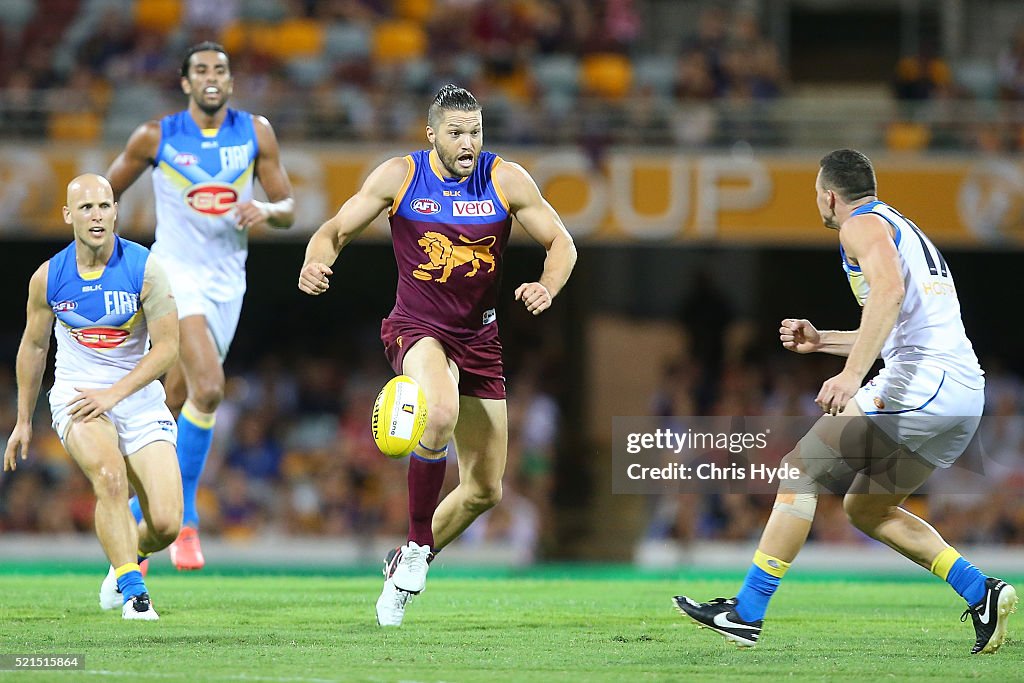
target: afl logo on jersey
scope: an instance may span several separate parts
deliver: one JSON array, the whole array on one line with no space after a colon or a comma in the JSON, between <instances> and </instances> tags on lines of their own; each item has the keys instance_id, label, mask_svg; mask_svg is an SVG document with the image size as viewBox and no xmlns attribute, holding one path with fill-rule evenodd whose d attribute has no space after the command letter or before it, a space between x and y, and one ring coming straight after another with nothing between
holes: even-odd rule
<instances>
[{"instance_id":1,"label":"afl logo on jersey","mask_svg":"<svg viewBox=\"0 0 1024 683\"><path fill-rule=\"evenodd\" d=\"M238 194L231 186L220 183L205 183L194 186L185 196L185 201L192 209L202 214L216 216L222 215L233 209L238 198Z\"/></svg>"},{"instance_id":2,"label":"afl logo on jersey","mask_svg":"<svg viewBox=\"0 0 1024 683\"><path fill-rule=\"evenodd\" d=\"M441 210L441 205L436 201L429 198L420 198L412 200L411 204L412 210L418 213L427 215L438 214Z\"/></svg>"},{"instance_id":3,"label":"afl logo on jersey","mask_svg":"<svg viewBox=\"0 0 1024 683\"><path fill-rule=\"evenodd\" d=\"M177 153L173 159L173 164L177 166L192 166L198 164L199 160L197 156L191 153Z\"/></svg>"},{"instance_id":4,"label":"afl logo on jersey","mask_svg":"<svg viewBox=\"0 0 1024 683\"><path fill-rule=\"evenodd\" d=\"M78 305L76 301L70 301L66 300L55 304L51 307L54 313L58 313L72 311L76 309Z\"/></svg>"}]
</instances>

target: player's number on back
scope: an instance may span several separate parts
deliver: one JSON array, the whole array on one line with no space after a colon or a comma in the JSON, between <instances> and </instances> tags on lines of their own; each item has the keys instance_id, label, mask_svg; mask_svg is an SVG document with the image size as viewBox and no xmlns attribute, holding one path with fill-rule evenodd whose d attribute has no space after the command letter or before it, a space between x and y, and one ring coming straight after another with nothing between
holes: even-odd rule
<instances>
[{"instance_id":1,"label":"player's number on back","mask_svg":"<svg viewBox=\"0 0 1024 683\"><path fill-rule=\"evenodd\" d=\"M914 223L908 219L907 221L914 231L920 241L924 257L930 273L932 276L949 277L949 270L946 261L940 252Z\"/></svg>"}]
</instances>

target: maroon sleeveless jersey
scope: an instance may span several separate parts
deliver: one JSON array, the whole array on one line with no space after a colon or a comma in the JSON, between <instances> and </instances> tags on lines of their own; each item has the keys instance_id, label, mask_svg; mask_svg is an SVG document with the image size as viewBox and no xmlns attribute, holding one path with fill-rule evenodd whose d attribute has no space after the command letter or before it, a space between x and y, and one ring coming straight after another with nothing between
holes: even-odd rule
<instances>
[{"instance_id":1,"label":"maroon sleeveless jersey","mask_svg":"<svg viewBox=\"0 0 1024 683\"><path fill-rule=\"evenodd\" d=\"M497 333L496 308L502 255L509 238L512 220L505 198L492 176L493 169L503 161L491 152L481 152L474 172L466 179L448 179L440 162L429 149L409 154L410 170L389 217L398 272L396 303L390 317L411 319L463 339L477 336L487 328L487 337Z\"/></svg>"}]
</instances>

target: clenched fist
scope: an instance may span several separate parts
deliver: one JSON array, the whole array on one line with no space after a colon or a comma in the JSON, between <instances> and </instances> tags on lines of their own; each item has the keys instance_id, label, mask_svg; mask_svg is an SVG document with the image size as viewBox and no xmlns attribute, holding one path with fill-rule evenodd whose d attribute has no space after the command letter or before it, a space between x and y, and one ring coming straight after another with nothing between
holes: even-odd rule
<instances>
[{"instance_id":1,"label":"clenched fist","mask_svg":"<svg viewBox=\"0 0 1024 683\"><path fill-rule=\"evenodd\" d=\"M305 293L316 296L326 292L329 287L329 278L333 273L332 269L324 263L312 262L305 265L300 272L298 284L298 288Z\"/></svg>"}]
</instances>

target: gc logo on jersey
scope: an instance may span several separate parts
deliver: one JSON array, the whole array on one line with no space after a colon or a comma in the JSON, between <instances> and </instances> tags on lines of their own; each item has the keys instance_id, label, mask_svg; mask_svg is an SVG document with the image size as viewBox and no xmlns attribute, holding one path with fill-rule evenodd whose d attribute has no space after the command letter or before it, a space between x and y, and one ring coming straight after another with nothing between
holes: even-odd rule
<instances>
[{"instance_id":1,"label":"gc logo on jersey","mask_svg":"<svg viewBox=\"0 0 1024 683\"><path fill-rule=\"evenodd\" d=\"M126 341L130 333L128 330L110 327L90 327L70 330L71 336L80 344L89 348L102 350L116 348Z\"/></svg>"},{"instance_id":2,"label":"gc logo on jersey","mask_svg":"<svg viewBox=\"0 0 1024 683\"><path fill-rule=\"evenodd\" d=\"M427 215L438 214L441 210L441 205L436 201L429 198L416 198L411 203L412 210L418 213Z\"/></svg>"},{"instance_id":3,"label":"gc logo on jersey","mask_svg":"<svg viewBox=\"0 0 1024 683\"><path fill-rule=\"evenodd\" d=\"M195 185L185 196L185 201L193 210L205 215L220 216L234 208L238 198L238 194L234 188L227 184L212 182Z\"/></svg>"}]
</instances>

